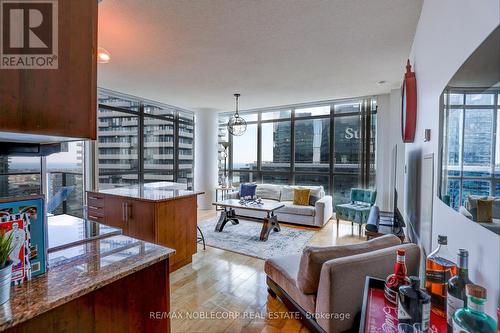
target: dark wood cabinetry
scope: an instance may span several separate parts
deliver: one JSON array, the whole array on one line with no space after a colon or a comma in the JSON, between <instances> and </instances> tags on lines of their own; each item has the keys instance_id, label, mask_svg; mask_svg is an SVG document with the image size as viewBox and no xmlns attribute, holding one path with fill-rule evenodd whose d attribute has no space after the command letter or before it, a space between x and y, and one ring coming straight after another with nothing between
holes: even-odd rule
<instances>
[{"instance_id":1,"label":"dark wood cabinetry","mask_svg":"<svg viewBox=\"0 0 500 333\"><path fill-rule=\"evenodd\" d=\"M125 235L161 245L175 249L176 253L170 258L170 267L172 271L192 262L192 256L197 250L197 208L196 195L187 196L166 200L146 200L97 192L87 192L87 215L89 219L114 227L120 228Z\"/></svg>"},{"instance_id":2,"label":"dark wood cabinetry","mask_svg":"<svg viewBox=\"0 0 500 333\"><path fill-rule=\"evenodd\" d=\"M169 312L170 308L170 290L168 258L122 278L90 293L85 294L69 302L58 306L38 316L6 330L11 333L48 332L86 332L90 333L111 332L131 333L138 332L171 332L170 321L167 317L157 318ZM154 318L150 313L161 313Z\"/></svg>"},{"instance_id":3,"label":"dark wood cabinetry","mask_svg":"<svg viewBox=\"0 0 500 333\"><path fill-rule=\"evenodd\" d=\"M64 137L96 139L96 133L97 57L97 13L98 1L67 1L57 1L58 9L58 69L0 69L0 132L4 133L4 137L10 133L16 133L16 139L22 139L28 134L33 134L47 136L60 136Z\"/></svg>"}]
</instances>

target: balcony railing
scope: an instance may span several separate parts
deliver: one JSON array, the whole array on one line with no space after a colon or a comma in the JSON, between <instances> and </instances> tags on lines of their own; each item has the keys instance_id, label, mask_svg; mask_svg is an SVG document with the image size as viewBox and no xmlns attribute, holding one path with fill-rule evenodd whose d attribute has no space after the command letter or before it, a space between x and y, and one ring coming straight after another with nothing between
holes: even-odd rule
<instances>
[{"instance_id":1,"label":"balcony railing","mask_svg":"<svg viewBox=\"0 0 500 333\"><path fill-rule=\"evenodd\" d=\"M47 206L50 213L56 215L63 214L67 214L79 217L83 217L83 205L84 185L82 173L70 171L51 171L47 173L47 185L48 201Z\"/></svg>"}]
</instances>

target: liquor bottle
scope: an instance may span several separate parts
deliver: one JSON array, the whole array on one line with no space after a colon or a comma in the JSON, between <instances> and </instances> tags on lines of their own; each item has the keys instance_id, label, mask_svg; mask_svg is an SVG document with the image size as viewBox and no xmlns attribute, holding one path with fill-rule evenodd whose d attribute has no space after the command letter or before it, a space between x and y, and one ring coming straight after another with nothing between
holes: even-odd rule
<instances>
[{"instance_id":1,"label":"liquor bottle","mask_svg":"<svg viewBox=\"0 0 500 333\"><path fill-rule=\"evenodd\" d=\"M458 274L453 277L448 281L447 294L447 319L449 330L451 330L453 323L452 317L456 310L465 307L467 302L465 287L468 284L472 284L468 276L468 251L464 249L459 249L458 254Z\"/></svg>"},{"instance_id":2,"label":"liquor bottle","mask_svg":"<svg viewBox=\"0 0 500 333\"><path fill-rule=\"evenodd\" d=\"M398 293L399 291L399 287L404 285L408 285L411 283L407 275L407 268L405 262L405 249L398 249L397 254L396 263L394 269L394 273L388 276L385 282L384 294L387 300L394 304L397 304Z\"/></svg>"},{"instance_id":3,"label":"liquor bottle","mask_svg":"<svg viewBox=\"0 0 500 333\"><path fill-rule=\"evenodd\" d=\"M425 291L420 289L420 278L413 276L410 277L411 285L401 286L399 289L398 308L398 323L403 323L412 325L418 324L423 332L428 332L430 317L431 298Z\"/></svg>"},{"instance_id":4,"label":"liquor bottle","mask_svg":"<svg viewBox=\"0 0 500 333\"><path fill-rule=\"evenodd\" d=\"M431 311L440 316L446 318L446 307L447 283L450 278L456 275L456 266L452 261L447 246L447 237L439 234L438 239L438 247L426 258L426 282L425 284L427 292L431 295Z\"/></svg>"},{"instance_id":5,"label":"liquor bottle","mask_svg":"<svg viewBox=\"0 0 500 333\"><path fill-rule=\"evenodd\" d=\"M480 286L471 284L466 284L467 306L457 310L453 316L453 332L460 333L496 333L497 329L497 326L494 320L484 312L484 305L486 302L486 289Z\"/></svg>"}]
</instances>

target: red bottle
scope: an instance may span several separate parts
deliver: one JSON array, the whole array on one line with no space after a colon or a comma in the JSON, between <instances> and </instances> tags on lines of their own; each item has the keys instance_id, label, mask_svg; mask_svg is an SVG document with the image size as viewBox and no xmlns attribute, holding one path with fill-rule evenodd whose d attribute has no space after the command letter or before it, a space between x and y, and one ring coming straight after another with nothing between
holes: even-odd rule
<instances>
[{"instance_id":1,"label":"red bottle","mask_svg":"<svg viewBox=\"0 0 500 333\"><path fill-rule=\"evenodd\" d=\"M405 250L401 249L398 249L396 263L394 269L394 273L388 276L385 282L384 292L386 299L392 303L397 305L397 301L398 297L399 287L405 285L410 285L411 281L407 275L407 268L405 262Z\"/></svg>"}]
</instances>

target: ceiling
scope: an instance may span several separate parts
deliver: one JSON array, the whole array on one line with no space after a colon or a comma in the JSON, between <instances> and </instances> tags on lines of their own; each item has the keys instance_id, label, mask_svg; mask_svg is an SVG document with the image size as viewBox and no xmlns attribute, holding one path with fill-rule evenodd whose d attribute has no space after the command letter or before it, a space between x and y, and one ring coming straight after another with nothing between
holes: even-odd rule
<instances>
[{"instance_id":1,"label":"ceiling","mask_svg":"<svg viewBox=\"0 0 500 333\"><path fill-rule=\"evenodd\" d=\"M498 26L486 39L471 55L462 65L452 78L448 84L449 87L462 88L481 88L500 87L500 26Z\"/></svg>"},{"instance_id":2,"label":"ceiling","mask_svg":"<svg viewBox=\"0 0 500 333\"><path fill-rule=\"evenodd\" d=\"M406 59L409 54L422 4L420 0L158 0L104 0L99 5L99 45L111 53L111 63L98 65L98 78L99 86L163 102L192 110L230 110L234 108L233 92L241 92L240 109L246 109L384 93L400 85Z\"/></svg>"}]
</instances>

